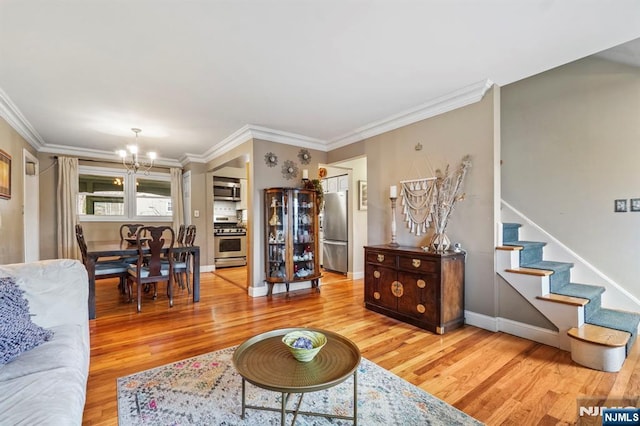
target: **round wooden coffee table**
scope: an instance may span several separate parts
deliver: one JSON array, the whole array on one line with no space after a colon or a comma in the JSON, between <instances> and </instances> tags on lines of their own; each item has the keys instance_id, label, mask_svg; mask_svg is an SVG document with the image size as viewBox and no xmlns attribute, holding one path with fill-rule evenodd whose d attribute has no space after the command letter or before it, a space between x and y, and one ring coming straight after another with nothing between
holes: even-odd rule
<instances>
[{"instance_id":1,"label":"round wooden coffee table","mask_svg":"<svg viewBox=\"0 0 640 426\"><path fill-rule=\"evenodd\" d=\"M233 363L242 378L242 411L241 418L244 419L246 408L281 412L281 425L284 425L286 413L294 413L292 424L294 424L298 414L351 420L357 425L357 370L361 357L358 347L350 340L336 333L327 330L306 328L290 328L270 331L253 337L247 340L236 349L233 356ZM354 376L353 395L353 417L322 413L299 411L304 393L327 389L343 382L352 375ZM327 338L327 343L311 362L298 362L282 341L282 337L289 332L299 330L310 330L323 333ZM282 393L281 408L256 406L246 404L245 395L246 381L260 388ZM295 410L286 410L286 404L290 396L295 393L301 394Z\"/></svg>"}]
</instances>

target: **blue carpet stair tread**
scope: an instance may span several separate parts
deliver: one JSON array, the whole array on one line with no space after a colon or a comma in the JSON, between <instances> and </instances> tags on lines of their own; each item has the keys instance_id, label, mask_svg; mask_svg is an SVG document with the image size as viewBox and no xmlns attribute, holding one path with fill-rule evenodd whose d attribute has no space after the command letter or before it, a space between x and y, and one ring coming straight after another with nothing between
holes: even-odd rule
<instances>
[{"instance_id":1,"label":"blue carpet stair tread","mask_svg":"<svg viewBox=\"0 0 640 426\"><path fill-rule=\"evenodd\" d=\"M543 247L547 244L543 242L525 241L519 241L519 230L522 224L514 223L503 223L503 246L519 246L523 248L520 252L520 266L524 268L547 270L554 271L549 277L550 292L563 295L588 299L589 303L585 307L585 323L622 331L630 333L631 337L626 346L627 356L637 337L640 314L601 308L601 295L605 291L605 287L570 282L570 270L575 265L571 263L550 261L543 260Z\"/></svg>"},{"instance_id":2,"label":"blue carpet stair tread","mask_svg":"<svg viewBox=\"0 0 640 426\"><path fill-rule=\"evenodd\" d=\"M543 257L543 248L547 244L543 242L518 240L504 244L507 245L518 246L523 247L519 254L520 264L522 266L527 266L532 263L542 261Z\"/></svg>"},{"instance_id":3,"label":"blue carpet stair tread","mask_svg":"<svg viewBox=\"0 0 640 426\"><path fill-rule=\"evenodd\" d=\"M521 225L517 223L503 223L503 244L507 245L507 242L517 241L518 239L519 229Z\"/></svg>"},{"instance_id":4,"label":"blue carpet stair tread","mask_svg":"<svg viewBox=\"0 0 640 426\"><path fill-rule=\"evenodd\" d=\"M567 296L578 297L588 299L589 303L585 307L585 321L587 321L591 318L593 314L599 310L601 306L601 296L605 289L604 287L591 285L573 283L569 283L555 290L554 293L555 293Z\"/></svg>"},{"instance_id":5,"label":"blue carpet stair tread","mask_svg":"<svg viewBox=\"0 0 640 426\"><path fill-rule=\"evenodd\" d=\"M601 308L591 316L588 323L600 326L628 332L631 334L631 338L627 344L626 349L627 356L628 355L637 336L638 323L640 325L640 314L603 308Z\"/></svg>"},{"instance_id":6,"label":"blue carpet stair tread","mask_svg":"<svg viewBox=\"0 0 640 426\"><path fill-rule=\"evenodd\" d=\"M549 270L553 271L553 274L549 278L550 292L557 293L559 289L569 283L570 279L570 270L574 264L565 262L545 261L540 260L535 262L529 263L523 266L534 269Z\"/></svg>"},{"instance_id":7,"label":"blue carpet stair tread","mask_svg":"<svg viewBox=\"0 0 640 426\"><path fill-rule=\"evenodd\" d=\"M532 241L528 241L514 240L516 241L503 242L504 245L509 246L520 246L524 248L522 249L535 248L541 248L543 247L547 244L543 242Z\"/></svg>"}]
</instances>

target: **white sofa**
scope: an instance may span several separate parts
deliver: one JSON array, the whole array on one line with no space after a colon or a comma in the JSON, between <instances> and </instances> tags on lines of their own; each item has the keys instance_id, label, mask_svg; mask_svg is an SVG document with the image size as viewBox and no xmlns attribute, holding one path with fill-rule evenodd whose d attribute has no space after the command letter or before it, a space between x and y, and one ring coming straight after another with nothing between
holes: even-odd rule
<instances>
[{"instance_id":1,"label":"white sofa","mask_svg":"<svg viewBox=\"0 0 640 426\"><path fill-rule=\"evenodd\" d=\"M24 290L33 322L55 332L52 339L22 354L5 365L0 365L0 425L81 425L85 401L90 354L90 345L88 315L88 278L83 264L75 260L63 259L0 266L0 277L14 276L18 286Z\"/></svg>"}]
</instances>

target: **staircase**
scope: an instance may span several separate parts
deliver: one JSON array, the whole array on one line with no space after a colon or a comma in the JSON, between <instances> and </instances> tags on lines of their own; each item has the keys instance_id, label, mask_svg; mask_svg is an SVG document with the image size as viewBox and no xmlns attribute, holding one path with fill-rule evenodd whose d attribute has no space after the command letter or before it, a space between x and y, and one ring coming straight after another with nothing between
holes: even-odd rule
<instances>
[{"instance_id":1,"label":"staircase","mask_svg":"<svg viewBox=\"0 0 640 426\"><path fill-rule=\"evenodd\" d=\"M503 245L497 248L498 273L512 286L517 290L558 328L558 347L571 351L573 360L582 365L604 371L619 371L637 336L640 314L617 310L603 308L601 302L605 287L586 284L571 283L571 275L572 263L543 260L544 242L526 241L519 240L519 230L522 225L515 223L503 223Z\"/></svg>"}]
</instances>

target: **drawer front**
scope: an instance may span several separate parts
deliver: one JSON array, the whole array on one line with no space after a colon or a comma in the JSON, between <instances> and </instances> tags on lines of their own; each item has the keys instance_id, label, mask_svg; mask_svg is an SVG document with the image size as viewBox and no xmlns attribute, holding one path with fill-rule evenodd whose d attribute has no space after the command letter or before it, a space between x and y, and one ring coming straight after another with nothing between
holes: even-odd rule
<instances>
[{"instance_id":1,"label":"drawer front","mask_svg":"<svg viewBox=\"0 0 640 426\"><path fill-rule=\"evenodd\" d=\"M396 257L395 255L387 253L374 251L366 251L366 262L390 267L395 267Z\"/></svg>"},{"instance_id":2,"label":"drawer front","mask_svg":"<svg viewBox=\"0 0 640 426\"><path fill-rule=\"evenodd\" d=\"M394 310L397 309L397 297L394 293L397 273L395 269L373 264L367 264L365 270L365 302L372 304L389 308Z\"/></svg>"},{"instance_id":3,"label":"drawer front","mask_svg":"<svg viewBox=\"0 0 640 426\"><path fill-rule=\"evenodd\" d=\"M440 273L440 262L436 260L428 259L430 258L406 256L402 255L404 256L399 256L399 269L410 271L420 272L425 273Z\"/></svg>"}]
</instances>

